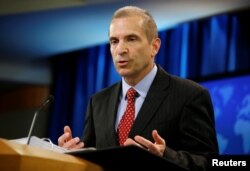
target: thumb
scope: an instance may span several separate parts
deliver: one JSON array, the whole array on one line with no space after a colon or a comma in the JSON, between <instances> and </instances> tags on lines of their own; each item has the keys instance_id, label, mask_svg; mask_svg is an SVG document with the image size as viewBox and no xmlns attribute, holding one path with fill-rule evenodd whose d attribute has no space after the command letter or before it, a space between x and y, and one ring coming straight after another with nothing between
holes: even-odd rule
<instances>
[{"instance_id":1,"label":"thumb","mask_svg":"<svg viewBox=\"0 0 250 171\"><path fill-rule=\"evenodd\" d=\"M64 128L64 133L69 133L70 136L69 139L72 139L72 133L70 127L66 125Z\"/></svg>"},{"instance_id":2,"label":"thumb","mask_svg":"<svg viewBox=\"0 0 250 171\"><path fill-rule=\"evenodd\" d=\"M152 136L155 142L155 144L158 144L165 145L165 140L158 134L157 130L153 130L152 132Z\"/></svg>"}]
</instances>

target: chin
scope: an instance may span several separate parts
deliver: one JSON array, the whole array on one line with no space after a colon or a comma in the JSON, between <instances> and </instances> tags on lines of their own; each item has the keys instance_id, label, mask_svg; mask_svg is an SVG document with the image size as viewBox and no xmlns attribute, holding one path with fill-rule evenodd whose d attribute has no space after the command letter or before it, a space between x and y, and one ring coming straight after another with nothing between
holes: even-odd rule
<instances>
[{"instance_id":1,"label":"chin","mask_svg":"<svg viewBox=\"0 0 250 171\"><path fill-rule=\"evenodd\" d=\"M132 74L128 71L122 70L121 72L121 70L118 72L120 76L125 77L129 76L130 75Z\"/></svg>"}]
</instances>

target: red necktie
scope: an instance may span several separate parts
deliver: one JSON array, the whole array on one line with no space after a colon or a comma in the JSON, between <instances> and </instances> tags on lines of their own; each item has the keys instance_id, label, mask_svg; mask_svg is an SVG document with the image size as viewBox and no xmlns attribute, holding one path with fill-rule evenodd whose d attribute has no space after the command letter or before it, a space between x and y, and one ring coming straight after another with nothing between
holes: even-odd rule
<instances>
[{"instance_id":1,"label":"red necktie","mask_svg":"<svg viewBox=\"0 0 250 171\"><path fill-rule=\"evenodd\" d=\"M128 136L129 133L134 121L135 115L135 100L137 92L132 88L130 88L127 92L127 104L125 112L118 126L118 131L117 129L119 143L122 147L124 143L127 140Z\"/></svg>"}]
</instances>

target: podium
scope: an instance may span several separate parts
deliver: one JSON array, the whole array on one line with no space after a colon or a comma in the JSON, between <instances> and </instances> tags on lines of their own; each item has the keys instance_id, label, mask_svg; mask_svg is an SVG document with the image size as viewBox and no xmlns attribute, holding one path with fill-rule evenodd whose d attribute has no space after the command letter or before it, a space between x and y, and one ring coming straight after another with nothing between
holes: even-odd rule
<instances>
[{"instance_id":1,"label":"podium","mask_svg":"<svg viewBox=\"0 0 250 171\"><path fill-rule=\"evenodd\" d=\"M7 171L42 171L46 170L50 171L65 171L69 170L80 171L113 171L142 170L144 167L148 170L172 170L185 171L186 169L181 167L174 163L166 159L153 154L147 151L136 146L132 146L116 147L101 149L93 150L82 150L72 151L64 153L60 153L49 150L17 143L9 141L4 139L0 139L0 170Z\"/></svg>"},{"instance_id":2,"label":"podium","mask_svg":"<svg viewBox=\"0 0 250 171\"><path fill-rule=\"evenodd\" d=\"M65 171L69 170L80 171L102 171L103 169L99 166L84 159L73 156L72 155L64 154L36 147L29 146L8 141L4 139L0 139L0 170L3 171Z\"/></svg>"}]
</instances>

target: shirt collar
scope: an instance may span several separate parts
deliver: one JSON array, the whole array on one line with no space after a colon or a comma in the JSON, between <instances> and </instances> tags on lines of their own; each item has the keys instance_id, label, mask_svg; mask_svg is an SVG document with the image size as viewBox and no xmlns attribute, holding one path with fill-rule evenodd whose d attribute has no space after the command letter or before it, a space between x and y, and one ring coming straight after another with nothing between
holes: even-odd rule
<instances>
[{"instance_id":1,"label":"shirt collar","mask_svg":"<svg viewBox=\"0 0 250 171\"><path fill-rule=\"evenodd\" d=\"M157 71L157 67L155 64L153 68L138 84L137 84L133 87L138 93L141 97L145 98L150 87L156 75ZM122 78L122 98L125 98L127 92L129 88L130 88L132 87L128 84L126 82L124 78Z\"/></svg>"}]
</instances>

